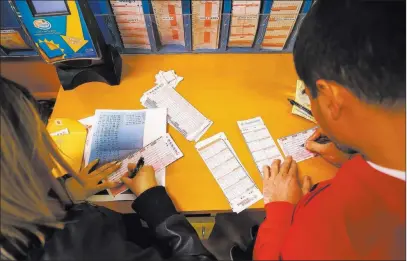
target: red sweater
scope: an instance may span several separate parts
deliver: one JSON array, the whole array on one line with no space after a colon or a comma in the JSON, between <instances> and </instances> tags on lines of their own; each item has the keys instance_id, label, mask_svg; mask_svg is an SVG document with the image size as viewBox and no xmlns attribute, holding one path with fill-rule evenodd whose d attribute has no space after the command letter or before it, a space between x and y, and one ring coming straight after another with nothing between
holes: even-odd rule
<instances>
[{"instance_id":1,"label":"red sweater","mask_svg":"<svg viewBox=\"0 0 407 261\"><path fill-rule=\"evenodd\" d=\"M318 184L311 192L304 196L296 206L286 202L273 202L266 205L266 218L260 227L257 237L254 250L254 259L260 260L293 259L299 260L310 259L351 259L355 260L366 259L405 259L406 243L406 221L405 182L378 171L371 167L362 157L358 156L344 164L333 179Z\"/></svg>"}]
</instances>

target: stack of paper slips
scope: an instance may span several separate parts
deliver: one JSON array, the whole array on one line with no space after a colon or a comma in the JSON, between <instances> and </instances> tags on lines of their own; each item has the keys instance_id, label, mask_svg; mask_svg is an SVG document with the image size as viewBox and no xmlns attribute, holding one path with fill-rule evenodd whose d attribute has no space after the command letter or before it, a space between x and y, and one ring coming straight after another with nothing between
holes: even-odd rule
<instances>
[{"instance_id":1,"label":"stack of paper slips","mask_svg":"<svg viewBox=\"0 0 407 261\"><path fill-rule=\"evenodd\" d=\"M168 85L163 84L159 84L142 95L140 101L143 106L150 109L155 108L167 108L167 114L168 112L167 120L170 125L176 129L189 141L198 141L214 122L208 119L176 91Z\"/></svg>"},{"instance_id":2,"label":"stack of paper slips","mask_svg":"<svg viewBox=\"0 0 407 261\"><path fill-rule=\"evenodd\" d=\"M162 85L160 84L167 85L168 87L175 88L178 84L178 83L182 81L184 78L177 75L174 70L171 70L166 72L162 71L158 71L160 72L155 75L155 81L156 85Z\"/></svg>"},{"instance_id":3,"label":"stack of paper slips","mask_svg":"<svg viewBox=\"0 0 407 261\"><path fill-rule=\"evenodd\" d=\"M303 81L297 80L295 101L303 106L308 109L311 110L311 106L309 98L305 92L305 85ZM316 121L314 117L305 112L300 108L297 106L293 106L292 109L292 114L294 114L302 117L315 123L316 123Z\"/></svg>"}]
</instances>

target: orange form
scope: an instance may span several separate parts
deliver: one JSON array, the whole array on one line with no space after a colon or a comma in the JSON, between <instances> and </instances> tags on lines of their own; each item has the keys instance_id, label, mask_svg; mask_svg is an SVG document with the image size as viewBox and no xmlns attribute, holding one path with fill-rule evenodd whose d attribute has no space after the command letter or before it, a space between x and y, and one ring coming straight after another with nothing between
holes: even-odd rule
<instances>
[{"instance_id":1,"label":"orange form","mask_svg":"<svg viewBox=\"0 0 407 261\"><path fill-rule=\"evenodd\" d=\"M204 32L204 43L210 43L211 36L210 32Z\"/></svg>"},{"instance_id":2,"label":"orange form","mask_svg":"<svg viewBox=\"0 0 407 261\"><path fill-rule=\"evenodd\" d=\"M289 6L285 7L278 7L272 8L272 11L276 11L291 10L289 11L297 10L297 7L295 6Z\"/></svg>"},{"instance_id":3,"label":"orange form","mask_svg":"<svg viewBox=\"0 0 407 261\"><path fill-rule=\"evenodd\" d=\"M275 26L267 28L267 31L280 30L288 30L292 28L289 26L285 26L277 27L279 26Z\"/></svg>"},{"instance_id":4,"label":"orange form","mask_svg":"<svg viewBox=\"0 0 407 261\"><path fill-rule=\"evenodd\" d=\"M276 38L283 39L288 37L285 35L277 35L275 36L265 36L264 39L278 39Z\"/></svg>"},{"instance_id":5,"label":"orange form","mask_svg":"<svg viewBox=\"0 0 407 261\"><path fill-rule=\"evenodd\" d=\"M279 47L283 48L284 46L284 44L282 43L263 43L263 46L266 47Z\"/></svg>"},{"instance_id":6,"label":"orange form","mask_svg":"<svg viewBox=\"0 0 407 261\"><path fill-rule=\"evenodd\" d=\"M232 36L243 36L241 37L246 36L254 36L254 34L250 33L245 34L241 33L243 34L229 34Z\"/></svg>"},{"instance_id":7,"label":"orange form","mask_svg":"<svg viewBox=\"0 0 407 261\"><path fill-rule=\"evenodd\" d=\"M206 2L205 5L205 19L204 26L206 27L210 27L211 25L211 21L210 17L211 19L212 9L212 3L210 2ZM207 19L208 18L210 19Z\"/></svg>"},{"instance_id":8,"label":"orange form","mask_svg":"<svg viewBox=\"0 0 407 261\"><path fill-rule=\"evenodd\" d=\"M179 40L179 37L178 30L172 30L172 36L173 40Z\"/></svg>"},{"instance_id":9,"label":"orange form","mask_svg":"<svg viewBox=\"0 0 407 261\"><path fill-rule=\"evenodd\" d=\"M170 17L174 18L171 20L170 21L171 26L177 26L177 20L175 12L175 6L173 5L168 5L168 10Z\"/></svg>"}]
</instances>

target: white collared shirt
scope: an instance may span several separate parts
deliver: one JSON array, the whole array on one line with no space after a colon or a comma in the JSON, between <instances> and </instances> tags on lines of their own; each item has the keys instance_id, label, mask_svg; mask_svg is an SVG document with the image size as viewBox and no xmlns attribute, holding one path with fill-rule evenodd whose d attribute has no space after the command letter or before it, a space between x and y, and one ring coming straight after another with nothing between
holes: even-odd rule
<instances>
[{"instance_id":1,"label":"white collared shirt","mask_svg":"<svg viewBox=\"0 0 407 261\"><path fill-rule=\"evenodd\" d=\"M369 161L366 162L373 168L383 173L393 177L401 180L406 181L406 172L404 171L396 170L381 166Z\"/></svg>"}]
</instances>

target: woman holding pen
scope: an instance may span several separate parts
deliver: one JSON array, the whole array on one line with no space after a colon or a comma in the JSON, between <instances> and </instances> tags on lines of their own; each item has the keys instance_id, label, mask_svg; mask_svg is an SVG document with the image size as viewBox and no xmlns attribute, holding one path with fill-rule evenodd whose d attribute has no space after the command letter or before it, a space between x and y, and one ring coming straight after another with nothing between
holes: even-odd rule
<instances>
[{"instance_id":1,"label":"woman holding pen","mask_svg":"<svg viewBox=\"0 0 407 261\"><path fill-rule=\"evenodd\" d=\"M86 198L100 191L118 185L110 182L98 183L121 166L116 162L109 163L92 171L98 162L93 161L79 173L75 173L63 159L42 123L36 110L34 100L27 90L8 80L0 78L1 132L1 228L0 241L1 259L19 260L23 259L34 260L159 260L167 259L182 260L213 260L214 258L202 245L195 231L183 215L177 212L164 187L157 186L153 169L148 166L143 167L133 179L126 178L122 180L137 197L132 206L137 214L123 215L102 207L98 207L85 202ZM62 174L61 166L72 175L59 180L54 178L53 171ZM147 223L148 227L142 227L141 218ZM134 166L129 165L129 171L133 172Z\"/></svg>"}]
</instances>

